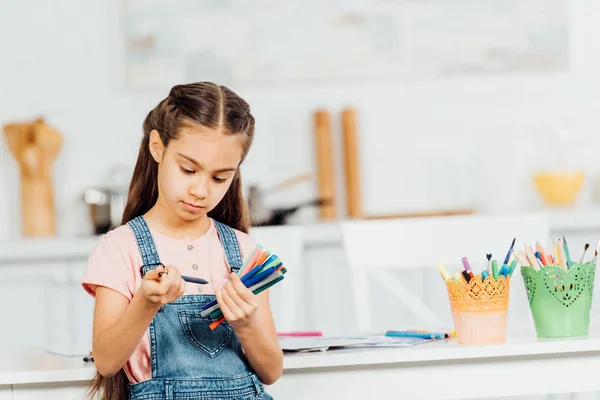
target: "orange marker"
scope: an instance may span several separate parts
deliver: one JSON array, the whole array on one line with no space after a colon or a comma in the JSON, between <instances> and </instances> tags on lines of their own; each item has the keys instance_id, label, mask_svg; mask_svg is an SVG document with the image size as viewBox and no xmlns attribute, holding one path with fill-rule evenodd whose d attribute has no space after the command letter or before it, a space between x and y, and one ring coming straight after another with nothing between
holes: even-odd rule
<instances>
[{"instance_id":1,"label":"orange marker","mask_svg":"<svg viewBox=\"0 0 600 400\"><path fill-rule=\"evenodd\" d=\"M221 319L214 321L209 325L209 329L213 330L217 328L225 319L223 316Z\"/></svg>"},{"instance_id":2,"label":"orange marker","mask_svg":"<svg viewBox=\"0 0 600 400\"><path fill-rule=\"evenodd\" d=\"M251 268L262 253L263 252L260 245L257 245L257 246L251 254L249 258L243 266L239 271L238 276L242 276Z\"/></svg>"}]
</instances>

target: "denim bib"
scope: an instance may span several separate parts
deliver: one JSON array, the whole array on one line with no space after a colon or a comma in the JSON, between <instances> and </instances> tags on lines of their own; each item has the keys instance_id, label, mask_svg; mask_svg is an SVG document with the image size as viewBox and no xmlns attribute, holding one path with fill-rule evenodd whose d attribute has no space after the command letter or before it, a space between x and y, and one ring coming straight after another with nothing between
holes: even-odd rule
<instances>
[{"instance_id":1,"label":"denim bib","mask_svg":"<svg viewBox=\"0 0 600 400\"><path fill-rule=\"evenodd\" d=\"M135 400L207 400L211 399L238 400L265 400L272 399L264 390L263 385L252 371L243 354L241 345L231 325L225 321L211 332L208 325L213 321L208 317L200 316L202 307L215 299L215 295L184 295L173 302L161 306L149 326L152 379L129 385L130 399ZM161 264L154 241L144 217L140 216L127 223L132 230L142 257L143 265L140 271L142 275ZM233 229L213 219L231 271L236 273L241 268L243 261L236 235Z\"/></svg>"}]
</instances>

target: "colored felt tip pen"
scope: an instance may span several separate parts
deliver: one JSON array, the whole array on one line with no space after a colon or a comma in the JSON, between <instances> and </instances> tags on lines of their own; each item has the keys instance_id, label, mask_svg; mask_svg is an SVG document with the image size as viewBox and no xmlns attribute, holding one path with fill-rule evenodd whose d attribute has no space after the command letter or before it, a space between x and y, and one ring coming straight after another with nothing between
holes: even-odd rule
<instances>
[{"instance_id":1,"label":"colored felt tip pen","mask_svg":"<svg viewBox=\"0 0 600 400\"><path fill-rule=\"evenodd\" d=\"M426 332L404 331L388 331L384 336L391 337L413 338L430 339L444 339L448 336L446 333Z\"/></svg>"},{"instance_id":2,"label":"colored felt tip pen","mask_svg":"<svg viewBox=\"0 0 600 400\"><path fill-rule=\"evenodd\" d=\"M497 280L499 275L498 274L498 267L497 262L496 260L492 260L492 275L495 280Z\"/></svg>"},{"instance_id":3,"label":"colored felt tip pen","mask_svg":"<svg viewBox=\"0 0 600 400\"><path fill-rule=\"evenodd\" d=\"M517 260L513 260L508 268L507 272L505 275L505 277L511 276L517 266Z\"/></svg>"},{"instance_id":4,"label":"colored felt tip pen","mask_svg":"<svg viewBox=\"0 0 600 400\"><path fill-rule=\"evenodd\" d=\"M461 273L463 277L467 283L470 282L471 278L471 276L467 273L468 272L463 270L462 272L461 270Z\"/></svg>"},{"instance_id":5,"label":"colored felt tip pen","mask_svg":"<svg viewBox=\"0 0 600 400\"><path fill-rule=\"evenodd\" d=\"M498 276L505 276L505 274L508 270L508 266L507 265L503 265L500 269L498 273Z\"/></svg>"},{"instance_id":6,"label":"colored felt tip pen","mask_svg":"<svg viewBox=\"0 0 600 400\"><path fill-rule=\"evenodd\" d=\"M323 336L322 332L318 332L317 331L313 332L277 332L277 336L282 337L318 337Z\"/></svg>"},{"instance_id":7,"label":"colored felt tip pen","mask_svg":"<svg viewBox=\"0 0 600 400\"><path fill-rule=\"evenodd\" d=\"M563 246L565 254L567 268L571 268L572 267L572 263L570 255L569 248L565 237L563 234Z\"/></svg>"},{"instance_id":8,"label":"colored felt tip pen","mask_svg":"<svg viewBox=\"0 0 600 400\"><path fill-rule=\"evenodd\" d=\"M187 282L201 284L208 284L209 282L201 278L197 278L189 276L181 275L182 279Z\"/></svg>"},{"instance_id":9,"label":"colored felt tip pen","mask_svg":"<svg viewBox=\"0 0 600 400\"><path fill-rule=\"evenodd\" d=\"M450 276L447 271L443 266L442 264L437 264L437 267L443 279L447 282L450 278Z\"/></svg>"},{"instance_id":10,"label":"colored felt tip pen","mask_svg":"<svg viewBox=\"0 0 600 400\"><path fill-rule=\"evenodd\" d=\"M474 276L468 261L467 257L463 257L462 260L463 265L465 270L470 278L473 278Z\"/></svg>"},{"instance_id":11,"label":"colored felt tip pen","mask_svg":"<svg viewBox=\"0 0 600 400\"><path fill-rule=\"evenodd\" d=\"M482 271L481 275L482 279L482 281L486 281L485 280L489 275L490 274L486 271Z\"/></svg>"}]
</instances>

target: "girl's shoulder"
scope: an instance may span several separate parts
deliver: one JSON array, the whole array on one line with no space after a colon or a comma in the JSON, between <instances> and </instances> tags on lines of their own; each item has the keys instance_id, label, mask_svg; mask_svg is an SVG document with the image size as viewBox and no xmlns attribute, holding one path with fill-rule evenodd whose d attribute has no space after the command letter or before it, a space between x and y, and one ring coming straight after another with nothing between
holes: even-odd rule
<instances>
[{"instance_id":1,"label":"girl's shoulder","mask_svg":"<svg viewBox=\"0 0 600 400\"><path fill-rule=\"evenodd\" d=\"M96 245L89 255L85 273L83 278L82 283L87 292L94 295L96 286L106 286L122 294L129 299L131 299L134 291L137 266L140 262L140 258L134 234L127 225L122 225L100 236Z\"/></svg>"},{"instance_id":2,"label":"girl's shoulder","mask_svg":"<svg viewBox=\"0 0 600 400\"><path fill-rule=\"evenodd\" d=\"M109 246L123 253L135 253L137 250L137 245L134 233L130 227L125 224L111 230L102 236L100 238L96 247Z\"/></svg>"}]
</instances>

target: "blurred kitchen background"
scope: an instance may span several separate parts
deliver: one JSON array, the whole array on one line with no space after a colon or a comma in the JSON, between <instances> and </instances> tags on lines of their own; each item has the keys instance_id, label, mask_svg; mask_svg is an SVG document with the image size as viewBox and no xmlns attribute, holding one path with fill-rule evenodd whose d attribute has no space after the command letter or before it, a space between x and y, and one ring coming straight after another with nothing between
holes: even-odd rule
<instances>
[{"instance_id":1,"label":"blurred kitchen background","mask_svg":"<svg viewBox=\"0 0 600 400\"><path fill-rule=\"evenodd\" d=\"M594 243L600 230L600 96L600 3L595 0L465 0L455 1L363 0L259 2L224 1L58 0L3 0L0 4L0 124L6 127L0 149L0 267L5 266L1 285L2 313L20 329L2 334L25 343L60 346L89 343L89 299L77 284L97 233L104 232L119 215L141 137L141 124L146 114L177 83L209 79L228 86L249 101L257 121L255 144L241 170L256 227L272 223L305 228L303 248L338 251L325 261L321 252L305 263L335 270L345 262L334 224L345 219L465 214L548 212L554 232L580 234ZM301 327L325 329L342 327L353 311L344 309ZM19 309L6 306L26 293L33 307L27 322ZM70 325L81 331L68 338L61 329ZM36 182L23 197L21 182ZM28 164L37 153L42 166ZM280 219L274 212L292 209Z\"/></svg>"},{"instance_id":2,"label":"blurred kitchen background","mask_svg":"<svg viewBox=\"0 0 600 400\"><path fill-rule=\"evenodd\" d=\"M4 124L42 117L63 136L62 146L52 167L58 235L88 235L93 229L82 195L88 188L108 186L114 171L125 171L124 182L135 161L144 115L167 93L171 85L182 81L215 80L232 87L250 102L258 122L255 145L243 167L244 184L270 187L295 176L311 174L313 178L267 196L270 205L283 207L318 197L314 112L320 108L330 112L339 218L344 218L344 182L340 111L349 106L356 111L362 209L367 216L442 210L521 210L544 206L531 180L537 168L562 172L583 171L586 179L575 203L582 207L596 203L599 167L595 155L600 144L598 106L600 44L597 40L600 5L591 0L461 1L335 1L317 6L291 1L279 6L272 2L179 2L174 5L159 1L111 0L103 2L26 0L2 2L2 61L0 65L0 121ZM6 144L0 147L0 239L20 235L19 169ZM294 217L301 222L317 218L316 208L307 208Z\"/></svg>"}]
</instances>

